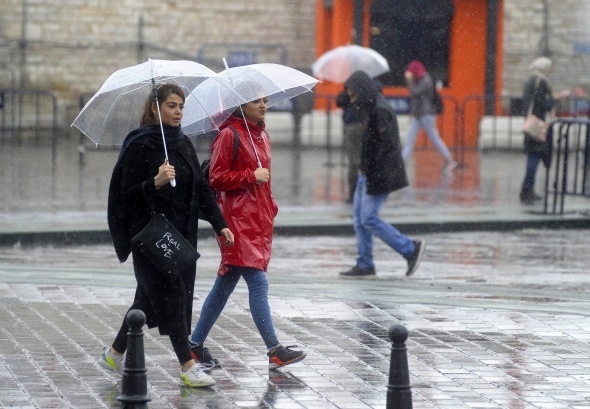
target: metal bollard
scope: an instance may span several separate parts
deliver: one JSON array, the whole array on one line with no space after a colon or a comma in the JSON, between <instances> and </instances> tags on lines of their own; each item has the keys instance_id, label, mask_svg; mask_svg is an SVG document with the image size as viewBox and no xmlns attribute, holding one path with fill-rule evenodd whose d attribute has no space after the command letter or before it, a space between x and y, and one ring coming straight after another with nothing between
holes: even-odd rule
<instances>
[{"instance_id":1,"label":"metal bollard","mask_svg":"<svg viewBox=\"0 0 590 409\"><path fill-rule=\"evenodd\" d=\"M116 400L122 402L122 409L147 409L147 402L152 401L147 392L147 377L146 373L143 337L144 333L142 328L146 320L145 314L140 310L135 309L128 312L126 317L126 321L129 327L126 355L124 367L122 373L122 392Z\"/></svg>"},{"instance_id":2,"label":"metal bollard","mask_svg":"<svg viewBox=\"0 0 590 409\"><path fill-rule=\"evenodd\" d=\"M407 349L405 343L408 337L408 330L402 325L397 324L392 326L389 330L389 336L392 342L388 390L387 394L386 409L412 409L412 399L407 356Z\"/></svg>"}]
</instances>

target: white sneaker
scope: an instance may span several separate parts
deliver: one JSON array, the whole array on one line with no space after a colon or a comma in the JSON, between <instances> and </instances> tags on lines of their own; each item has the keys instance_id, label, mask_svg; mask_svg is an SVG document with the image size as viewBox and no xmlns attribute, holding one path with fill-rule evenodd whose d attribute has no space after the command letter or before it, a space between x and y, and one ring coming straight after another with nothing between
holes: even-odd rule
<instances>
[{"instance_id":1,"label":"white sneaker","mask_svg":"<svg viewBox=\"0 0 590 409\"><path fill-rule=\"evenodd\" d=\"M207 387L214 386L216 383L214 379L205 373L202 366L198 365L194 365L184 372L181 372L180 377L181 382L186 386L198 388L203 387Z\"/></svg>"},{"instance_id":2,"label":"white sneaker","mask_svg":"<svg viewBox=\"0 0 590 409\"><path fill-rule=\"evenodd\" d=\"M442 170L444 172L449 172L453 170L458 166L457 162L453 161L449 162L448 162L443 165Z\"/></svg>"},{"instance_id":3,"label":"white sneaker","mask_svg":"<svg viewBox=\"0 0 590 409\"><path fill-rule=\"evenodd\" d=\"M125 353L121 355L112 354L109 347L103 347L103 353L99 359L98 362L101 366L120 375L122 374L123 367L124 363Z\"/></svg>"}]
</instances>

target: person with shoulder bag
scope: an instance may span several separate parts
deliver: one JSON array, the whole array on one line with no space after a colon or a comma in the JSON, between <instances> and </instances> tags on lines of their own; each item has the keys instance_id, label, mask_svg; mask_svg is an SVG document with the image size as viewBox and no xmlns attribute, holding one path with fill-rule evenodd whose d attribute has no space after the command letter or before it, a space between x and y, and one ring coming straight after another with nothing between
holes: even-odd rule
<instances>
[{"instance_id":1,"label":"person with shoulder bag","mask_svg":"<svg viewBox=\"0 0 590 409\"><path fill-rule=\"evenodd\" d=\"M552 69L552 61L546 57L538 57L530 66L532 73L524 85L523 92L524 113L535 118L525 118L524 139L524 149L527 154L526 170L520 193L520 202L526 205L533 205L536 200L541 200L541 196L536 194L534 190L536 173L540 162L547 150L546 133L546 126L550 123L553 107L556 101L553 96L551 84L548 77ZM544 126L544 130L536 129Z\"/></svg>"},{"instance_id":2,"label":"person with shoulder bag","mask_svg":"<svg viewBox=\"0 0 590 409\"><path fill-rule=\"evenodd\" d=\"M157 327L161 335L168 335L181 368L180 381L186 387L209 387L215 385L215 381L196 363L191 354L188 336L190 332L196 273L196 262L186 263L167 272L148 251L134 245L134 239L150 224L154 214L163 217L192 247L197 248L199 210L205 216L225 246L233 245L234 235L230 230L203 175L195 150L190 140L182 131L180 124L183 114L185 96L183 90L175 84L162 84L149 94L139 127L128 134L123 144L110 181L107 218L112 241L119 261L124 262L132 254L134 272L137 284L133 303L127 312L138 308L145 314L147 327L152 328ZM111 346L105 347L97 362L105 369L121 374L123 370L129 327L124 317L121 326ZM169 161L165 157L163 137L166 144ZM174 243L167 242L163 247L169 248ZM176 181L175 186L171 184L172 179Z\"/></svg>"}]
</instances>

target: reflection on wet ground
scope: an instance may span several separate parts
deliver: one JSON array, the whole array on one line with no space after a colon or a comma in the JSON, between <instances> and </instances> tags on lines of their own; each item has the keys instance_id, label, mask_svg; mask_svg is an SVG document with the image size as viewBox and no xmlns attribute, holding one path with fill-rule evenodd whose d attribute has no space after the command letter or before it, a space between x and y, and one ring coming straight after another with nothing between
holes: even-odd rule
<instances>
[{"instance_id":1,"label":"reflection on wet ground","mask_svg":"<svg viewBox=\"0 0 590 409\"><path fill-rule=\"evenodd\" d=\"M390 282L457 285L505 287L510 290L523 289L582 292L590 290L590 277L587 273L587 267L590 263L590 254L585 249L586 230L563 230L532 229L510 232L472 232L427 234L414 237L427 240L427 252L418 274L409 281L401 274L406 268L406 262L380 241L375 240L374 257L378 274L374 279L365 279L360 282L368 286L373 280L377 286ZM19 282L41 283L45 280L58 280L67 277L69 283L84 285L104 285L108 283L119 286L133 286L134 282L130 263L119 264L110 245L86 246L0 247L0 265L20 273L0 276L3 282L15 280ZM298 237L276 236L273 242L273 254L269 270L276 280L302 280L311 276L320 280L330 280L355 263L356 243L354 237L328 236ZM198 276L208 281L218 267L219 254L216 242L211 238L202 238L199 242L199 251L202 256L198 262ZM61 276L54 276L57 270Z\"/></svg>"},{"instance_id":2,"label":"reflection on wet ground","mask_svg":"<svg viewBox=\"0 0 590 409\"><path fill-rule=\"evenodd\" d=\"M350 237L276 237L269 271L271 308L281 342L301 345L309 356L301 363L276 371L268 371L264 346L250 317L246 284L240 283L207 341L212 354L220 360L223 368L212 371L218 385L210 390L179 389L176 383L178 368L168 340L147 329L145 339L151 407L204 408L252 407L259 408L384 408L388 382L390 345L387 332L391 324L402 323L411 331L407 344L413 402L415 408L546 408L587 407L590 397L590 311L588 266L590 254L584 250L586 230L531 230L511 232L477 232L428 234L417 237L429 242L424 262L412 280L404 278L404 260L376 241L375 258L378 273L376 279L339 279L338 272L354 263L355 241ZM10 393L0 394L0 403L6 407L17 402L41 402L29 386L21 388L12 383L13 376L22 382L25 371L39 373L51 386L42 402L49 402L56 389L72 407L119 407L117 380L92 365L102 346L111 340L134 291L130 264L119 265L109 245L33 248L0 248L0 328L6 336L0 354L0 369ZM212 284L219 259L214 240L201 240L193 323L197 318L203 299ZM95 406L81 406L74 389L64 387L64 380L92 392ZM47 356L52 367L37 363L40 355Z\"/></svg>"}]
</instances>

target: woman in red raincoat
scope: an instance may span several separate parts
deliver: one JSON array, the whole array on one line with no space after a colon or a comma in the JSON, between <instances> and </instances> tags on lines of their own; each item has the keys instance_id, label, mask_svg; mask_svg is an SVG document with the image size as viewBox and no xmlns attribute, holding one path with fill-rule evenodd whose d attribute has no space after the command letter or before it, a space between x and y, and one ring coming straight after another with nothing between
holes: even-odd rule
<instances>
[{"instance_id":1,"label":"woman in red raincoat","mask_svg":"<svg viewBox=\"0 0 590 409\"><path fill-rule=\"evenodd\" d=\"M199 320L191 336L191 349L196 360L209 367L219 366L219 361L213 357L203 344L209 332L215 323L239 280L242 276L248 285L251 314L268 350L269 368L273 369L297 362L305 358L306 354L281 345L276 337L268 301L268 284L266 272L270 260L274 220L278 209L271 192L270 182L271 146L269 137L265 130L266 98L262 98L242 105L220 128L220 132L212 144L209 179L212 188L217 191L217 200L230 230L234 233L234 246L220 246L222 256L217 278L204 303ZM239 135L238 154L234 154L235 131Z\"/></svg>"}]
</instances>

